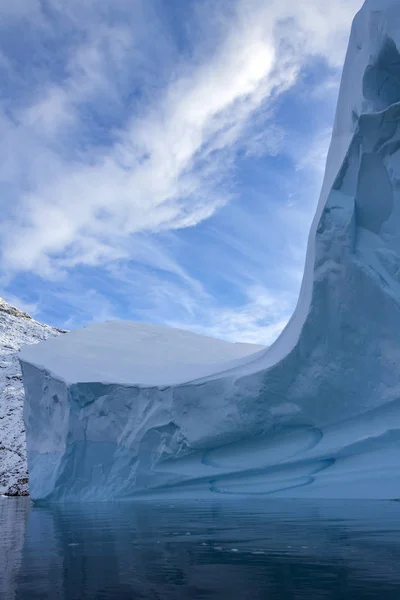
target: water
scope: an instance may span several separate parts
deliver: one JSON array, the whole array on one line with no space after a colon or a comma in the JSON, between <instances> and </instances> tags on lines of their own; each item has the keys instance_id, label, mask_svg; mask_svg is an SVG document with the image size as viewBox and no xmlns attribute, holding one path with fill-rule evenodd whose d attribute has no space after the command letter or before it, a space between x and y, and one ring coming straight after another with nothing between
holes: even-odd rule
<instances>
[{"instance_id":1,"label":"water","mask_svg":"<svg viewBox=\"0 0 400 600\"><path fill-rule=\"evenodd\" d=\"M27 498L0 498L0 600L43 600L174 599L309 600L324 598L337 600L400 599L400 502L309 502L269 500L220 503L195 502L191 504L171 502L140 504L116 504L33 507Z\"/></svg>"}]
</instances>

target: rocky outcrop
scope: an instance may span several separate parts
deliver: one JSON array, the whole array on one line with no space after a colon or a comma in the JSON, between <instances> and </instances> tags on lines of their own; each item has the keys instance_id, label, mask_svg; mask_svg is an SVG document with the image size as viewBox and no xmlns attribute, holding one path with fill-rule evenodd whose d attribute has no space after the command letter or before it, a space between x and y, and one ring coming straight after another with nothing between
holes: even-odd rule
<instances>
[{"instance_id":1,"label":"rocky outcrop","mask_svg":"<svg viewBox=\"0 0 400 600\"><path fill-rule=\"evenodd\" d=\"M22 345L35 343L52 336L58 335L62 330L41 324L33 319L30 315L7 303L0 297L0 494L15 495L25 495L29 493L26 457L26 450L25 427L23 421L23 412L24 394L21 371L17 356L17 353Z\"/></svg>"}]
</instances>

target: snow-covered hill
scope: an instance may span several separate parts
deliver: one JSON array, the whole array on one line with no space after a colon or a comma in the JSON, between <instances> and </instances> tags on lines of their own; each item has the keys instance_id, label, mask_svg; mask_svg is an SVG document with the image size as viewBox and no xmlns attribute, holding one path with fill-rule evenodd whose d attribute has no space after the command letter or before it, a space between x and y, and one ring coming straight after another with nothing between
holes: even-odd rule
<instances>
[{"instance_id":1,"label":"snow-covered hill","mask_svg":"<svg viewBox=\"0 0 400 600\"><path fill-rule=\"evenodd\" d=\"M0 494L21 495L28 493L28 480L26 459L25 436L23 417L23 410L24 392L19 364L16 354L22 345L34 343L52 336L59 335L62 330L41 324L33 319L26 313L10 305L0 298Z\"/></svg>"}]
</instances>

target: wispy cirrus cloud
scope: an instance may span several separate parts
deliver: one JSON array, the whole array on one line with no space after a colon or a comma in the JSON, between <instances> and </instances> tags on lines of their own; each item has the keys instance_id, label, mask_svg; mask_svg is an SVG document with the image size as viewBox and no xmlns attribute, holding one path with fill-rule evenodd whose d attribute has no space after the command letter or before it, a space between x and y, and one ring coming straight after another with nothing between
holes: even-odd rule
<instances>
[{"instance_id":1,"label":"wispy cirrus cloud","mask_svg":"<svg viewBox=\"0 0 400 600\"><path fill-rule=\"evenodd\" d=\"M259 288L248 282L240 304L230 312L193 266L202 258L202 250L193 242L191 265L181 257L173 239L180 231L204 224L230 202L242 200L237 171L246 160L291 154L284 147L293 144L290 124L276 120L277 104L298 84L305 69L316 57L325 64L326 77L340 68L352 16L360 5L360 0L339 0L333 7L320 0L297 4L287 0L265 3L260 0L236 0L232 3L199 1L179 8L183 23L174 28L166 5L159 2L97 1L79 2L7 0L0 8L3 31L8 28L1 47L0 77L10 80L9 92L0 103L0 131L3 141L0 182L5 210L0 230L3 269L9 279L24 272L35 273L44 280L59 280L68 273L68 285L72 288L81 268L108 270L104 277L123 283L123 271L136 279L138 293L147 294L156 321L160 314L155 292L158 281L165 291L173 288L194 320L187 324L198 329L209 319L211 328L214 308L220 306L217 321L227 323L216 332L230 338L236 328L227 324L235 313L238 332L262 327L257 316L251 323L243 316L259 308L273 314L272 305L255 299L253 289L277 288L264 280ZM16 50L9 36L25 29L25 46ZM237 286L246 285L245 270L237 262ZM276 216L264 227L273 236L273 224L285 220ZM281 316L274 314L274 322L282 323L290 309L284 309ZM298 165L313 170L313 166L303 158ZM199 304L207 307L208 317L197 308ZM236 219L224 209L227 223ZM243 250L241 262L245 265L248 250ZM249 248L251 233L242 240ZM101 291L107 304L109 292ZM266 251L255 245L253 252ZM256 298L268 297L267 290ZM228 233L220 227L221 238ZM164 322L175 320L164 316Z\"/></svg>"}]
</instances>

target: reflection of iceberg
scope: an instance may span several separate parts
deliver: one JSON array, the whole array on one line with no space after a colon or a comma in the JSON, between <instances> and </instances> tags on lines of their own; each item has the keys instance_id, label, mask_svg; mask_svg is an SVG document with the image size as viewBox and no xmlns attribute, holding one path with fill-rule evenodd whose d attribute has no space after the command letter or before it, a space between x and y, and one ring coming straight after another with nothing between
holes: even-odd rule
<instances>
[{"instance_id":1,"label":"reflection of iceberg","mask_svg":"<svg viewBox=\"0 0 400 600\"><path fill-rule=\"evenodd\" d=\"M83 598L109 600L199 598L215 599L228 598L318 598L335 597L348 598L397 598L400 581L398 540L400 523L398 504L361 501L312 503L287 500L223 502L219 496L211 502L155 503L76 503L26 507L27 524L19 570L14 577L15 600L41 598L67 600ZM8 502L4 517L15 516ZM4 535L0 539L0 558L4 549Z\"/></svg>"},{"instance_id":2,"label":"reflection of iceberg","mask_svg":"<svg viewBox=\"0 0 400 600\"><path fill-rule=\"evenodd\" d=\"M367 0L354 22L345 67L321 199L311 231L304 278L297 309L283 333L271 348L249 355L250 349L222 350L219 362L212 342L199 342L203 352L187 352L174 331L160 330L161 339L171 336L168 368L162 367L156 336L152 342L157 361L140 360L141 344L126 345L116 324L99 325L24 349L21 358L27 400L25 414L32 497L39 499L101 499L129 497L138 493L209 494L273 494L299 496L400 498L400 481L396 464L400 463L400 214L400 38L400 9L397 0ZM147 346L153 331L143 329Z\"/></svg>"}]
</instances>

